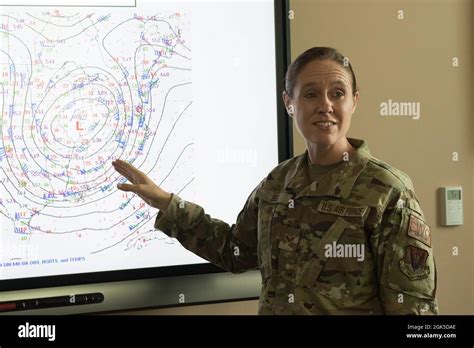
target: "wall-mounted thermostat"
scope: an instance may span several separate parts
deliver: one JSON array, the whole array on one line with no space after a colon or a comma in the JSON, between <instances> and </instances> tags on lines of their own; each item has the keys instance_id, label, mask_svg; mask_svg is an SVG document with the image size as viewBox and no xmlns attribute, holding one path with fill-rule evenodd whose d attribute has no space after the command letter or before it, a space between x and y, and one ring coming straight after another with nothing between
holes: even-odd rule
<instances>
[{"instance_id":1,"label":"wall-mounted thermostat","mask_svg":"<svg viewBox=\"0 0 474 348\"><path fill-rule=\"evenodd\" d=\"M463 204L462 187L440 187L441 209L441 224L445 226L459 225L463 225Z\"/></svg>"}]
</instances>

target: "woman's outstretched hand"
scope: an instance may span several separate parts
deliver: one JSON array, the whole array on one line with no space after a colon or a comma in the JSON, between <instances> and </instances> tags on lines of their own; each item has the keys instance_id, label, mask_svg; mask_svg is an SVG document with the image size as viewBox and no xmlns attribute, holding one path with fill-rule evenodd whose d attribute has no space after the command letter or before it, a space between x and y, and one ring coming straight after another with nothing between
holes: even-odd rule
<instances>
[{"instance_id":1,"label":"woman's outstretched hand","mask_svg":"<svg viewBox=\"0 0 474 348\"><path fill-rule=\"evenodd\" d=\"M116 160L112 162L112 164L115 170L131 182L131 184L117 184L117 189L124 191L133 192L143 199L148 205L163 210L167 208L171 200L171 194L163 190L158 186L145 174L127 162L120 160Z\"/></svg>"}]
</instances>

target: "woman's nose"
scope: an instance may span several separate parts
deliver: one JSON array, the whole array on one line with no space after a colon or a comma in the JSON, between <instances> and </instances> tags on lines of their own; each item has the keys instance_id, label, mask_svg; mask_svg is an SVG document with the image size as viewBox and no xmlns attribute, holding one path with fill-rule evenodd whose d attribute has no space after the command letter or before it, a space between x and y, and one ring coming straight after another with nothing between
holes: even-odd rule
<instances>
[{"instance_id":1,"label":"woman's nose","mask_svg":"<svg viewBox=\"0 0 474 348\"><path fill-rule=\"evenodd\" d=\"M318 113L330 113L333 111L332 107L332 103L328 95L326 94L325 94L321 96L321 97L318 104Z\"/></svg>"}]
</instances>

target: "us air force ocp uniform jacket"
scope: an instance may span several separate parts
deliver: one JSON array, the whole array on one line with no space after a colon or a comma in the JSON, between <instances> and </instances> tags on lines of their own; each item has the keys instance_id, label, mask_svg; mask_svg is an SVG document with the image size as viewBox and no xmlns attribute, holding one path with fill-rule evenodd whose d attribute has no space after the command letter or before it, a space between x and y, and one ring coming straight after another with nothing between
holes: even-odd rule
<instances>
[{"instance_id":1,"label":"us air force ocp uniform jacket","mask_svg":"<svg viewBox=\"0 0 474 348\"><path fill-rule=\"evenodd\" d=\"M179 240L185 248L230 272L237 273L259 268L262 276L262 286L258 314L437 314L436 289L436 273L430 229L426 223L410 179L406 174L371 156L365 141L348 138L358 151L353 156L312 182L307 174L308 152L290 159L278 165L251 193L235 223L231 226L206 214L202 207L173 195L169 207L158 214L154 227Z\"/></svg>"}]
</instances>

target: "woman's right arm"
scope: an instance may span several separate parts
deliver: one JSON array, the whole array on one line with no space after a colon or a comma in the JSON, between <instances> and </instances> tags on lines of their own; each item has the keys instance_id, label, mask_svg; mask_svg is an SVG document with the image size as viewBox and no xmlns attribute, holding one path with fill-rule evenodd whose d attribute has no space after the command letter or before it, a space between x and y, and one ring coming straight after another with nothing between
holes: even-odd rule
<instances>
[{"instance_id":1,"label":"woman's right arm","mask_svg":"<svg viewBox=\"0 0 474 348\"><path fill-rule=\"evenodd\" d=\"M188 250L230 272L238 273L258 268L257 257L257 244L258 204L255 194L260 185L250 194L234 225L230 225L223 221L213 218L206 213L202 207L194 203L182 200L179 196L172 194L171 201L167 209L160 211L155 222L155 227L171 237L175 238Z\"/></svg>"}]
</instances>

